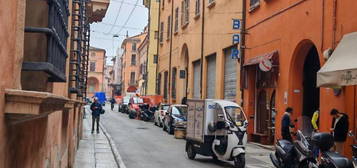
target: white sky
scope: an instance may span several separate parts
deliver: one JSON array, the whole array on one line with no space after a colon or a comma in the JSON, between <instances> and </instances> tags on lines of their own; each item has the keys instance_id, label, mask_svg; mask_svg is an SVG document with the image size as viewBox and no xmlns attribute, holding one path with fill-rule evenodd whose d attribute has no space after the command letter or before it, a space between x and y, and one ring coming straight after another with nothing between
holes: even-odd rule
<instances>
[{"instance_id":1,"label":"white sky","mask_svg":"<svg viewBox=\"0 0 357 168\"><path fill-rule=\"evenodd\" d=\"M141 33L144 29L148 22L148 9L143 6L143 0L110 0L110 4L105 17L102 21L103 22L91 24L91 32L90 45L94 47L102 48L106 50L106 55L108 56L107 63L111 64L110 60L120 46L125 37L127 30L130 37L131 36ZM112 37L117 34L120 37Z\"/></svg>"}]
</instances>

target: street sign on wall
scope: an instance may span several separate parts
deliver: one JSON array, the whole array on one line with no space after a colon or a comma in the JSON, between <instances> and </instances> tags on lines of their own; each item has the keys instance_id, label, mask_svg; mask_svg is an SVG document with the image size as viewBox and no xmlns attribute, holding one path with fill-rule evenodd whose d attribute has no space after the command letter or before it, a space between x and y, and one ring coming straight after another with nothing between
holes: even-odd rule
<instances>
[{"instance_id":1,"label":"street sign on wall","mask_svg":"<svg viewBox=\"0 0 357 168\"><path fill-rule=\"evenodd\" d=\"M241 20L239 19L233 19L233 29L235 30L239 30L241 27Z\"/></svg>"}]
</instances>

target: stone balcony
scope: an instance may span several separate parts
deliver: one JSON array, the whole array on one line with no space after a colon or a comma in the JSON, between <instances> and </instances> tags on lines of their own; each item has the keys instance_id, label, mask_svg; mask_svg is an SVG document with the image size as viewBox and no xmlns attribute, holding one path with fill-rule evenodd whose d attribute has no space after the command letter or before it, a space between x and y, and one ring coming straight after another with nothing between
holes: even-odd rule
<instances>
[{"instance_id":1,"label":"stone balcony","mask_svg":"<svg viewBox=\"0 0 357 168\"><path fill-rule=\"evenodd\" d=\"M89 15L89 21L90 23L97 22L101 22L104 17L105 17L109 4L110 4L110 0L91 0L90 3L89 2L87 8Z\"/></svg>"}]
</instances>

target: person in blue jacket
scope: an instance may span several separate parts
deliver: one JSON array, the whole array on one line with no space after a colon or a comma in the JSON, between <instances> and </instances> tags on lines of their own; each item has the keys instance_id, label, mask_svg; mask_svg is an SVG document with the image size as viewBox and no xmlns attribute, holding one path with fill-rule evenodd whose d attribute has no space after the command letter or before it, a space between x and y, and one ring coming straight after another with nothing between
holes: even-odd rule
<instances>
[{"instance_id":1,"label":"person in blue jacket","mask_svg":"<svg viewBox=\"0 0 357 168\"><path fill-rule=\"evenodd\" d=\"M94 101L91 105L90 108L92 112L92 129L91 133L93 134L94 133L95 121L97 124L97 128L96 126L97 130L96 128L98 135L99 133L99 128L100 114L101 114L103 109L102 106L98 100L97 96L96 98L95 96Z\"/></svg>"}]
</instances>

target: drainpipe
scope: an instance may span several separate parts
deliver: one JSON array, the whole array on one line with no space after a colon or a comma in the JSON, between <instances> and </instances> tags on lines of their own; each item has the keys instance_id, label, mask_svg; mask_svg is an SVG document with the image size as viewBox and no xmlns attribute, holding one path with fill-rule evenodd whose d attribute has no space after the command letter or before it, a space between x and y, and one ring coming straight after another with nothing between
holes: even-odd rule
<instances>
[{"instance_id":1,"label":"drainpipe","mask_svg":"<svg viewBox=\"0 0 357 168\"><path fill-rule=\"evenodd\" d=\"M203 0L202 3L202 23L201 30L202 28L201 33L201 50L200 67L200 95L201 99L204 99L202 92L203 92L203 66L204 50L204 38L205 26L204 28L205 20L205 0Z\"/></svg>"},{"instance_id":2,"label":"drainpipe","mask_svg":"<svg viewBox=\"0 0 357 168\"><path fill-rule=\"evenodd\" d=\"M243 89L245 79L245 75L247 75L246 73L244 76L243 70L244 72L244 67L245 51L245 43L246 25L246 0L242 0L242 13L241 34L240 32L241 36L240 53L241 53L240 64L240 81L241 99L241 107L243 107L244 103L243 98L244 100L244 87Z\"/></svg>"},{"instance_id":3,"label":"drainpipe","mask_svg":"<svg viewBox=\"0 0 357 168\"><path fill-rule=\"evenodd\" d=\"M155 92L158 96L159 94L158 95L159 91L160 93L161 87L160 88L158 88L159 84L161 86L161 80L160 83L157 83L158 79L158 75L159 59L159 54L160 42L159 38L160 40L160 37L159 33L160 34L159 30L162 31L160 30L161 22L160 24L161 8L161 0L159 4L158 15L158 31L157 31L159 34L158 33L157 43L157 54L156 52L157 58L156 68L156 72L155 76L156 76L155 84L156 82L155 87L156 87L155 89ZM160 89L160 90L157 90L156 89L157 88Z\"/></svg>"},{"instance_id":4,"label":"drainpipe","mask_svg":"<svg viewBox=\"0 0 357 168\"><path fill-rule=\"evenodd\" d=\"M337 17L336 19L337 13L337 0L334 0L333 3L333 15L332 19L334 20L332 20L333 26L332 24L333 28L332 26L333 29L332 40L333 38L332 43L332 48L335 49L336 45L335 47L336 43L336 31L337 27L336 29L337 25L336 26L337 22Z\"/></svg>"},{"instance_id":5,"label":"drainpipe","mask_svg":"<svg viewBox=\"0 0 357 168\"><path fill-rule=\"evenodd\" d=\"M171 0L171 17L170 24L169 26L170 30L168 30L170 34L170 46L169 59L169 63L168 80L168 102L171 103L173 102L169 102L172 100L171 95L172 97L171 90L172 92L171 85L171 79L172 81L171 72L172 74L171 70L172 62L171 63L172 58L172 54L173 32L172 27L173 29L173 18L174 4L174 0Z\"/></svg>"}]
</instances>

